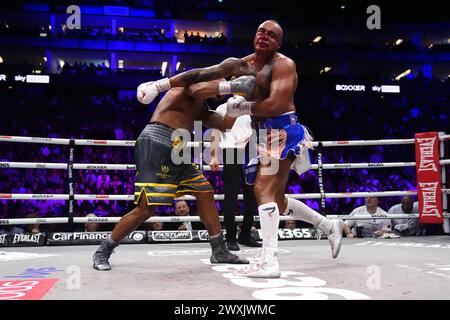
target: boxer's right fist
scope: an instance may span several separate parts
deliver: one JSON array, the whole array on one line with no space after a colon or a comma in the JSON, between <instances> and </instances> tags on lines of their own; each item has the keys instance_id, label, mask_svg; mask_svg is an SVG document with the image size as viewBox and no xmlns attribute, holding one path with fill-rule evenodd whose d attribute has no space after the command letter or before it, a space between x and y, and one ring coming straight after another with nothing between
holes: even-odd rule
<instances>
[{"instance_id":1,"label":"boxer's right fist","mask_svg":"<svg viewBox=\"0 0 450 320\"><path fill-rule=\"evenodd\" d=\"M219 95L235 94L236 95L242 96L247 98L250 97L256 86L256 77L249 75L247 76L242 76L236 79L229 81L223 81L219 83Z\"/></svg>"},{"instance_id":2,"label":"boxer's right fist","mask_svg":"<svg viewBox=\"0 0 450 320\"><path fill-rule=\"evenodd\" d=\"M156 81L152 81L144 83L138 86L137 91L137 100L142 103L144 104L148 104L152 102L160 92L166 91L170 89L171 87L170 83L168 78L166 78Z\"/></svg>"},{"instance_id":3,"label":"boxer's right fist","mask_svg":"<svg viewBox=\"0 0 450 320\"><path fill-rule=\"evenodd\" d=\"M227 104L227 110L226 115L233 118L236 118L243 115L252 115L252 108L255 103L256 102L251 102L247 101L244 97L236 95L228 99Z\"/></svg>"}]
</instances>

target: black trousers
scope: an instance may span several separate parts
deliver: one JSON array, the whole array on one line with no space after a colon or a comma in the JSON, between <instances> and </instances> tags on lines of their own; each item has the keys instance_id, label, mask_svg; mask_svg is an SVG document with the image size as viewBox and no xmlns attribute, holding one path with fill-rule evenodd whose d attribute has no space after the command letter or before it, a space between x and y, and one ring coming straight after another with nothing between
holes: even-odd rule
<instances>
[{"instance_id":1,"label":"black trousers","mask_svg":"<svg viewBox=\"0 0 450 320\"><path fill-rule=\"evenodd\" d=\"M225 162L223 170L224 188L224 204L223 208L224 222L226 233L226 241L235 241L237 232L237 224L235 221L235 210L241 182L243 186L244 206L245 210L243 214L243 222L240 235L245 236L250 236L250 231L254 221L254 215L257 214L257 204L253 189L253 186L245 184L243 165L239 164L235 161L232 165ZM226 154L226 150L224 150L224 160Z\"/></svg>"}]
</instances>

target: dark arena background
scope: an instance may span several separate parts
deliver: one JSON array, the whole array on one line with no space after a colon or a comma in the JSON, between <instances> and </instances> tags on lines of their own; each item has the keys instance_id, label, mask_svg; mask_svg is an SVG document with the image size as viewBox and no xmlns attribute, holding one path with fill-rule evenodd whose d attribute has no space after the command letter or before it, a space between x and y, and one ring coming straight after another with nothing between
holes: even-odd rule
<instances>
[{"instance_id":1,"label":"dark arena background","mask_svg":"<svg viewBox=\"0 0 450 320\"><path fill-rule=\"evenodd\" d=\"M2 1L0 21L0 300L171 300L164 310L174 320L185 316L256 315L278 319L287 314L285 308L302 308L288 300L399 300L450 300L450 228L448 211L450 148L450 15L444 1L409 2L315 1L310 2L214 0L91 0L57 1ZM343 219L350 227L350 235L344 229L342 249L338 259L331 259L328 237L311 224L282 215L278 231L281 277L277 279L251 279L234 274L241 265L211 264L208 233L199 219L196 198L188 194L174 200L174 205L158 206L155 214L124 240L111 258L112 271L102 272L92 269L92 256L102 240L106 239L122 216L134 208L135 160L134 143L151 118L164 92L149 104L139 103L135 93L139 84L168 77L190 70L215 65L229 57L244 57L254 52L253 38L260 23L273 19L285 30L279 52L295 61L299 81L294 98L297 117L313 135L314 149L310 151L311 168L300 176L291 170L285 193L331 219ZM222 169L213 172L203 153L210 140L201 138L207 128L199 126L186 150L215 190L216 207L223 225L225 187ZM385 215L353 217L354 209L368 207L371 198ZM239 232L245 210L241 180L235 211ZM360 224L386 223L383 233L365 234ZM252 261L257 253L257 248L241 245L237 254ZM261 244L262 236L257 210L250 236ZM175 202L186 199L188 208L180 212L175 209ZM404 209L405 196L411 202L412 210ZM210 104L213 109L227 100Z\"/></svg>"}]
</instances>

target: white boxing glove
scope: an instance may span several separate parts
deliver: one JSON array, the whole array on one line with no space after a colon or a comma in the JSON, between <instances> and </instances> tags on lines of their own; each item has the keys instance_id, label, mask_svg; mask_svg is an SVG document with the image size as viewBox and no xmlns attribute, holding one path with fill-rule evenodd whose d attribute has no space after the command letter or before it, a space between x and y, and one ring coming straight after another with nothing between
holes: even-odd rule
<instances>
[{"instance_id":1,"label":"white boxing glove","mask_svg":"<svg viewBox=\"0 0 450 320\"><path fill-rule=\"evenodd\" d=\"M251 102L247 101L244 97L240 96L234 96L230 98L229 98L227 102L227 114L229 117L236 118L242 115L252 115L251 109L255 102Z\"/></svg>"},{"instance_id":2,"label":"white boxing glove","mask_svg":"<svg viewBox=\"0 0 450 320\"><path fill-rule=\"evenodd\" d=\"M142 103L144 104L148 104L152 102L160 92L168 91L171 87L170 82L168 78L165 78L157 81L152 81L144 83L138 86L137 91L137 100Z\"/></svg>"}]
</instances>

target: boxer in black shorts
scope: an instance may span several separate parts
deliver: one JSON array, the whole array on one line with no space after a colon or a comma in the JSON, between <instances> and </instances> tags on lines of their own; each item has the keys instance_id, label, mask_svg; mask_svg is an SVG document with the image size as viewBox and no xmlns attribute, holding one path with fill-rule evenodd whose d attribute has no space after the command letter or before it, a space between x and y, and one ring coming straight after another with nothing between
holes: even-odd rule
<instances>
[{"instance_id":1,"label":"boxer in black shorts","mask_svg":"<svg viewBox=\"0 0 450 320\"><path fill-rule=\"evenodd\" d=\"M140 134L135 145L136 176L135 183L135 202L137 206L131 211L123 216L112 232L111 236L104 240L93 256L93 267L103 272L111 269L109 258L118 243L138 227L142 223L155 214L156 206L172 204L174 198L186 194L193 194L196 198L200 219L205 225L210 237L210 244L212 248L211 263L248 264L248 260L239 257L228 250L222 235L219 217L214 200L214 190L201 172L192 164L174 164L172 160L173 152L182 152L182 146L183 142L179 139L172 140L172 134L175 129L184 129L191 132L194 124L194 120L202 120L205 127L218 129L223 131L227 129L227 125L221 115L205 107L204 98L197 96L193 97L189 88L174 88L169 90L158 104L149 123ZM233 80L233 88L238 92L251 91L256 85L255 77L249 76Z\"/></svg>"},{"instance_id":2,"label":"boxer in black shorts","mask_svg":"<svg viewBox=\"0 0 450 320\"><path fill-rule=\"evenodd\" d=\"M215 191L198 168L193 164L186 164L182 163L177 165L172 162L172 153L177 146L171 139L174 129L160 122L152 122L146 126L137 140L135 147L135 160L137 171L135 182L135 204L138 204L141 197L145 198L148 206L162 205L172 205L174 198L188 193L211 192Z\"/></svg>"}]
</instances>

